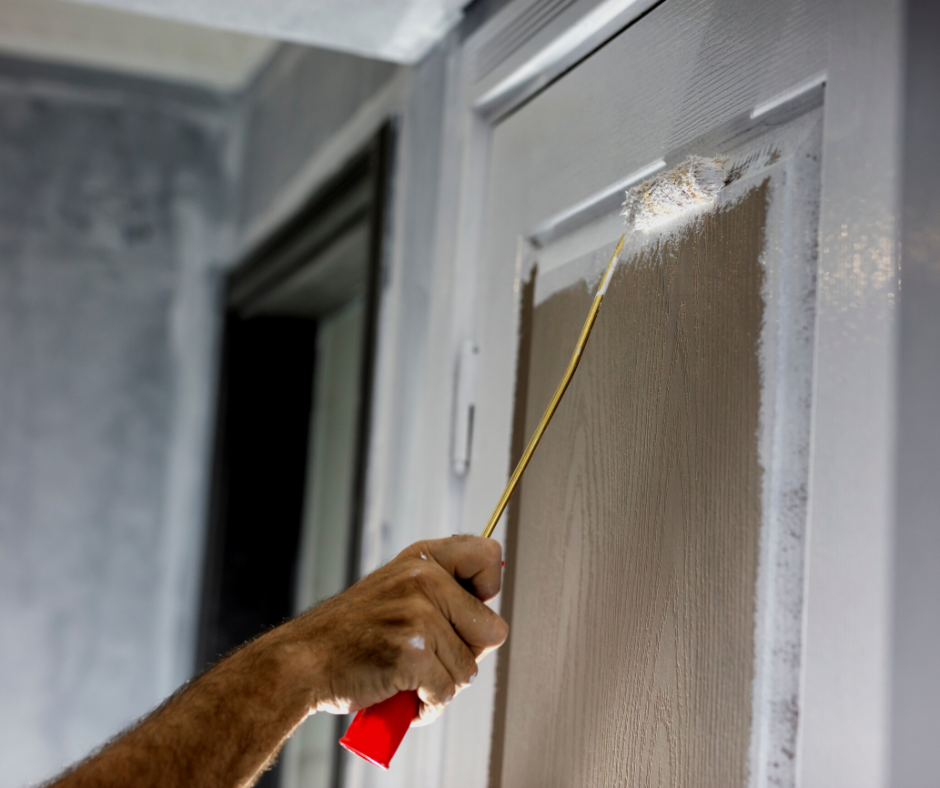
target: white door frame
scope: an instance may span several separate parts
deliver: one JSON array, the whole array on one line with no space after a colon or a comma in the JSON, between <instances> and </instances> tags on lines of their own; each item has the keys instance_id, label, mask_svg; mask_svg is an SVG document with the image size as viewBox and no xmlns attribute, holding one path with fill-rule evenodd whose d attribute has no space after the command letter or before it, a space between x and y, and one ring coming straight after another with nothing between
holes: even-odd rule
<instances>
[{"instance_id":1,"label":"white door frame","mask_svg":"<svg viewBox=\"0 0 940 788\"><path fill-rule=\"evenodd\" d=\"M894 495L897 256L896 241L900 107L902 2L822 0L825 50L806 53L804 78L777 84L769 76L752 104L756 108L825 73L826 84L814 387L814 407L806 579L798 783L805 786L881 786L887 779L892 540ZM475 78L481 52L537 8L537 0L516 0L450 54L449 70L429 360L439 370L452 371L461 340L474 338L482 329L475 289L490 267L506 265L506 260L480 260L489 140L494 124L603 41L647 12L652 2L574 2L482 79ZM437 374L430 381L426 457L433 484L429 484L423 514L442 531L479 532L507 477L513 380L488 378L487 370L515 370L516 341L513 334L496 353L500 358L480 358L480 396L489 391L503 403L491 421L484 408L478 409L473 446L505 447L473 460L464 480L451 477L447 460L453 375ZM461 695L447 715L441 785L485 786L491 734L495 660L491 661L472 691Z\"/></svg>"}]
</instances>

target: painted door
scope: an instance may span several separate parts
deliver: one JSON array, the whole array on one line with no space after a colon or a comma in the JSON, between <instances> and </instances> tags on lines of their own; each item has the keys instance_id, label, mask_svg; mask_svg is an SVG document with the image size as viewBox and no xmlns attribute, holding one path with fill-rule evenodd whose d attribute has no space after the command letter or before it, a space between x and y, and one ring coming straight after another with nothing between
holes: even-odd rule
<instances>
[{"instance_id":1,"label":"painted door","mask_svg":"<svg viewBox=\"0 0 940 788\"><path fill-rule=\"evenodd\" d=\"M484 386L477 401L481 423L512 401L512 454L517 454L532 431L564 370L603 270L620 234L627 231L626 249L577 374L531 465L504 525L509 572L502 604L513 634L500 659L490 783L504 786L639 785L702 786L786 785L795 782L803 622L803 563L808 495L825 76L824 9L813 3L668 2L656 7L576 68L495 124L491 139L477 308L483 380L517 380L512 399L500 385ZM690 154L717 159L725 182L714 204L645 232L626 227L619 211L626 190L682 164ZM481 428L476 455L495 456L500 433ZM520 339L515 361L497 347L517 332Z\"/></svg>"}]
</instances>

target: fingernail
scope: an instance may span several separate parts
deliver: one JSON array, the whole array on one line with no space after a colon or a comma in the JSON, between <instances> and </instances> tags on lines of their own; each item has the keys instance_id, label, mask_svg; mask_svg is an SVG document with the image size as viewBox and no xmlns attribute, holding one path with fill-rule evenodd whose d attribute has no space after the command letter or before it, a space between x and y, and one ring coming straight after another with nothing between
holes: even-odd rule
<instances>
[{"instance_id":1,"label":"fingernail","mask_svg":"<svg viewBox=\"0 0 940 788\"><path fill-rule=\"evenodd\" d=\"M475 673L470 676L468 680L468 684L472 684L477 676L477 673Z\"/></svg>"},{"instance_id":2,"label":"fingernail","mask_svg":"<svg viewBox=\"0 0 940 788\"><path fill-rule=\"evenodd\" d=\"M450 703L453 699L454 696L452 695L448 695L445 699L445 703Z\"/></svg>"}]
</instances>

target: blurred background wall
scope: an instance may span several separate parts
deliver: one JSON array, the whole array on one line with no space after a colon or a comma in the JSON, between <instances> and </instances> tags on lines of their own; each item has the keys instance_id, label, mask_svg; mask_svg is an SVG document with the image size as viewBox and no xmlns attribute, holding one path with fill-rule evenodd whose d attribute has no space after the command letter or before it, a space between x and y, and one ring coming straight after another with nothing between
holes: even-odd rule
<instances>
[{"instance_id":1,"label":"blurred background wall","mask_svg":"<svg viewBox=\"0 0 940 788\"><path fill-rule=\"evenodd\" d=\"M459 160L460 141L454 131L462 41L507 4L507 0L477 0L420 43L420 53L404 64L342 52L129 13L64 0L0 0L0 788L37 784L77 760L147 712L194 674L204 568L226 275L300 211L304 203L388 126L395 140L389 175L377 315L376 391L372 405L366 519L362 529L362 568L374 568L415 538L447 535L454 513L446 502L449 399L434 396L453 383L451 336L432 336L432 324L451 308L453 231L448 231L456 186L441 181L445 163ZM411 733L399 754L395 779L413 785L438 784L448 728L445 723ZM458 8L452 0L401 0L395 8ZM459 725L451 736L453 750L465 747Z\"/></svg>"},{"instance_id":2,"label":"blurred background wall","mask_svg":"<svg viewBox=\"0 0 940 788\"><path fill-rule=\"evenodd\" d=\"M33 784L87 753L161 701L193 673L213 423L221 290L225 271L246 247L290 211L317 176L295 183L305 164L402 68L393 64L299 46L225 40L228 50L205 32L186 52L164 46L190 29L148 19L160 35L140 34L134 18L97 8L92 46L22 45L2 46L19 14L22 4L0 4L0 135L0 764L0 787ZM124 58L127 68L113 69L101 21L114 23L120 50L137 34L140 46Z\"/></svg>"},{"instance_id":3,"label":"blurred background wall","mask_svg":"<svg viewBox=\"0 0 940 788\"><path fill-rule=\"evenodd\" d=\"M225 257L234 202L233 136L227 105L205 90L166 86L143 79L109 78L76 69L37 66L7 59L0 62L0 609L0 733L3 786L34 781L105 740L160 700L191 666L188 652L201 540L199 534L209 391L198 379L211 361L217 266Z\"/></svg>"}]
</instances>

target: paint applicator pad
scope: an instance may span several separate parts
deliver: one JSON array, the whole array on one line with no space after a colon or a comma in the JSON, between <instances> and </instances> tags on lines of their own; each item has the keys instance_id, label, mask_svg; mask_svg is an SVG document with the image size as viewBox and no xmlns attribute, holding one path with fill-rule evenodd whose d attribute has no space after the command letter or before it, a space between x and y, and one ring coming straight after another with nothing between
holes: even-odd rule
<instances>
[{"instance_id":1,"label":"paint applicator pad","mask_svg":"<svg viewBox=\"0 0 940 788\"><path fill-rule=\"evenodd\" d=\"M621 215L625 216L626 225L636 230L649 231L674 219L711 206L715 201L719 192L726 183L725 166L728 160L724 158L707 158L690 155L683 163L642 183L627 192Z\"/></svg>"}]
</instances>

